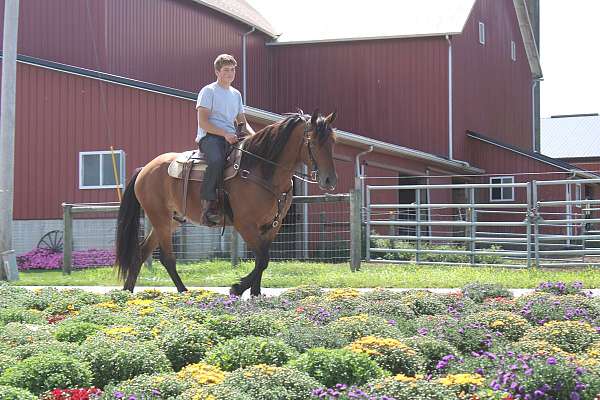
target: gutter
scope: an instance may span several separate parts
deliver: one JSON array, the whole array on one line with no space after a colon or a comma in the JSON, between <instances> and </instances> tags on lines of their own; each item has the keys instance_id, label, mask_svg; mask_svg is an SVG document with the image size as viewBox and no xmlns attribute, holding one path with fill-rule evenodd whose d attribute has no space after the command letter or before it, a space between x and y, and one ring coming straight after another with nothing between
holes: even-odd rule
<instances>
[{"instance_id":1,"label":"gutter","mask_svg":"<svg viewBox=\"0 0 600 400\"><path fill-rule=\"evenodd\" d=\"M360 165L360 157L369 153L373 151L374 150L373 146L368 146L370 147L366 150L359 153L355 156L355 189L360 189L361 187L360 176L361 178Z\"/></svg>"},{"instance_id":2,"label":"gutter","mask_svg":"<svg viewBox=\"0 0 600 400\"><path fill-rule=\"evenodd\" d=\"M452 54L452 44L450 35L446 35L446 39L448 43L448 156L451 161L453 158L453 95Z\"/></svg>"},{"instance_id":3,"label":"gutter","mask_svg":"<svg viewBox=\"0 0 600 400\"><path fill-rule=\"evenodd\" d=\"M335 131L339 142L343 144L347 144L356 147L372 146L375 151L392 155L421 161L425 161L450 168L457 169L473 174L481 174L486 171L472 166L468 162L457 160L449 160L440 156L414 149L381 141L356 134L336 129ZM250 107L245 107L246 114L265 122L272 123L284 119L281 115Z\"/></svg>"},{"instance_id":4,"label":"gutter","mask_svg":"<svg viewBox=\"0 0 600 400\"><path fill-rule=\"evenodd\" d=\"M247 99L247 37L251 34L257 30L253 26L251 30L243 34L242 40L243 54L243 103L245 106Z\"/></svg>"}]
</instances>

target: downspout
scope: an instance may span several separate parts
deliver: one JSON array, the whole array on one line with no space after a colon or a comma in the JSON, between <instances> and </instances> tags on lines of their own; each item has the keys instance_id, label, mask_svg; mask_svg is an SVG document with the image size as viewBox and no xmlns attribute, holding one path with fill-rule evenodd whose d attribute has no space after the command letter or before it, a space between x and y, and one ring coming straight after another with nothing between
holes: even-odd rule
<instances>
[{"instance_id":1,"label":"downspout","mask_svg":"<svg viewBox=\"0 0 600 400\"><path fill-rule=\"evenodd\" d=\"M452 93L453 89L452 84L452 44L450 35L446 35L446 39L448 43L448 156L450 160L453 160L453 104Z\"/></svg>"},{"instance_id":2,"label":"downspout","mask_svg":"<svg viewBox=\"0 0 600 400\"><path fill-rule=\"evenodd\" d=\"M368 146L370 147L366 150L359 153L355 156L355 188L356 190L360 190L362 186L361 184L360 157L373 151L373 146Z\"/></svg>"},{"instance_id":3,"label":"downspout","mask_svg":"<svg viewBox=\"0 0 600 400\"><path fill-rule=\"evenodd\" d=\"M252 27L252 29L244 34L243 37L243 61L242 59L243 65L243 101L244 105L246 105L247 97L247 36L253 33L256 29L255 27Z\"/></svg>"},{"instance_id":4,"label":"downspout","mask_svg":"<svg viewBox=\"0 0 600 400\"><path fill-rule=\"evenodd\" d=\"M536 104L535 91L536 87L542 79L540 78L534 78L532 81L531 95L532 103L532 147L534 152L540 152L541 148L541 143L537 143L536 123L538 116L536 112Z\"/></svg>"}]
</instances>

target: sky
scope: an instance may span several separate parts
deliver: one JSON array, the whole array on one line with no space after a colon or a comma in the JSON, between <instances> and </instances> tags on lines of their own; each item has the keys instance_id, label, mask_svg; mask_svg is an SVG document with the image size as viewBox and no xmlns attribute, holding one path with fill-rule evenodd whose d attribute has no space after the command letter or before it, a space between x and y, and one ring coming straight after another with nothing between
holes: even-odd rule
<instances>
[{"instance_id":1,"label":"sky","mask_svg":"<svg viewBox=\"0 0 600 400\"><path fill-rule=\"evenodd\" d=\"M540 55L544 80L541 84L541 117L563 114L600 113L600 0L540 0ZM276 24L278 12L289 12L288 8L274 6L282 0L246 0L260 10L275 26L276 31L284 29ZM446 0L450 1L465 1L463 0ZM394 3L400 7L402 3ZM434 0L427 0L434 3Z\"/></svg>"},{"instance_id":2,"label":"sky","mask_svg":"<svg viewBox=\"0 0 600 400\"><path fill-rule=\"evenodd\" d=\"M541 87L541 116L546 117L559 114L600 113L600 0L540 0L540 50L541 64L544 77Z\"/></svg>"}]
</instances>

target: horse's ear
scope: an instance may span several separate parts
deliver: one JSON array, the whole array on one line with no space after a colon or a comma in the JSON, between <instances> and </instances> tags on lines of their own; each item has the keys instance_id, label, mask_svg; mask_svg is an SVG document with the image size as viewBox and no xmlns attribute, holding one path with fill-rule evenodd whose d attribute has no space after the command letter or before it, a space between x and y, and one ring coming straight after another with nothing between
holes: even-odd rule
<instances>
[{"instance_id":1,"label":"horse's ear","mask_svg":"<svg viewBox=\"0 0 600 400\"><path fill-rule=\"evenodd\" d=\"M329 125L333 124L335 122L337 115L337 111L332 112L334 113L329 114L326 118L326 123Z\"/></svg>"},{"instance_id":2,"label":"horse's ear","mask_svg":"<svg viewBox=\"0 0 600 400\"><path fill-rule=\"evenodd\" d=\"M311 123L313 126L316 125L318 119L319 113L319 108L315 109L311 117Z\"/></svg>"}]
</instances>

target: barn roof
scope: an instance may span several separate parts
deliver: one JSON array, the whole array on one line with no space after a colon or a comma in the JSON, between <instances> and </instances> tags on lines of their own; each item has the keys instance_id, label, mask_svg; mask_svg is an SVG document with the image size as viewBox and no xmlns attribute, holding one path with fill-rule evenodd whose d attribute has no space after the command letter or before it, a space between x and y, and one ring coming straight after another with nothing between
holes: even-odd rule
<instances>
[{"instance_id":1,"label":"barn roof","mask_svg":"<svg viewBox=\"0 0 600 400\"><path fill-rule=\"evenodd\" d=\"M544 118L541 121L541 152L551 157L560 158L600 157L600 117L597 113L593 115L584 115Z\"/></svg>"},{"instance_id":2,"label":"barn roof","mask_svg":"<svg viewBox=\"0 0 600 400\"><path fill-rule=\"evenodd\" d=\"M195 2L206 6L229 16L235 19L259 30L273 38L277 36L273 27L269 21L259 12L245 0L194 0Z\"/></svg>"},{"instance_id":3,"label":"barn roof","mask_svg":"<svg viewBox=\"0 0 600 400\"><path fill-rule=\"evenodd\" d=\"M291 8L287 2L268 0L249 0L249 2L273 24L276 31L281 33L271 45L349 41L380 39L430 37L461 34L473 8L477 0L371 0L365 2L342 0L302 0L302 8ZM539 56L526 6L525 0L513 0L527 56L533 76L537 78L542 76Z\"/></svg>"},{"instance_id":4,"label":"barn roof","mask_svg":"<svg viewBox=\"0 0 600 400\"><path fill-rule=\"evenodd\" d=\"M571 172L583 177L586 178L599 179L600 175L594 174L586 171L574 165L567 162L541 153L533 152L505 143L499 141L476 132L468 130L466 136L512 152L538 161L554 167L561 170Z\"/></svg>"}]
</instances>

